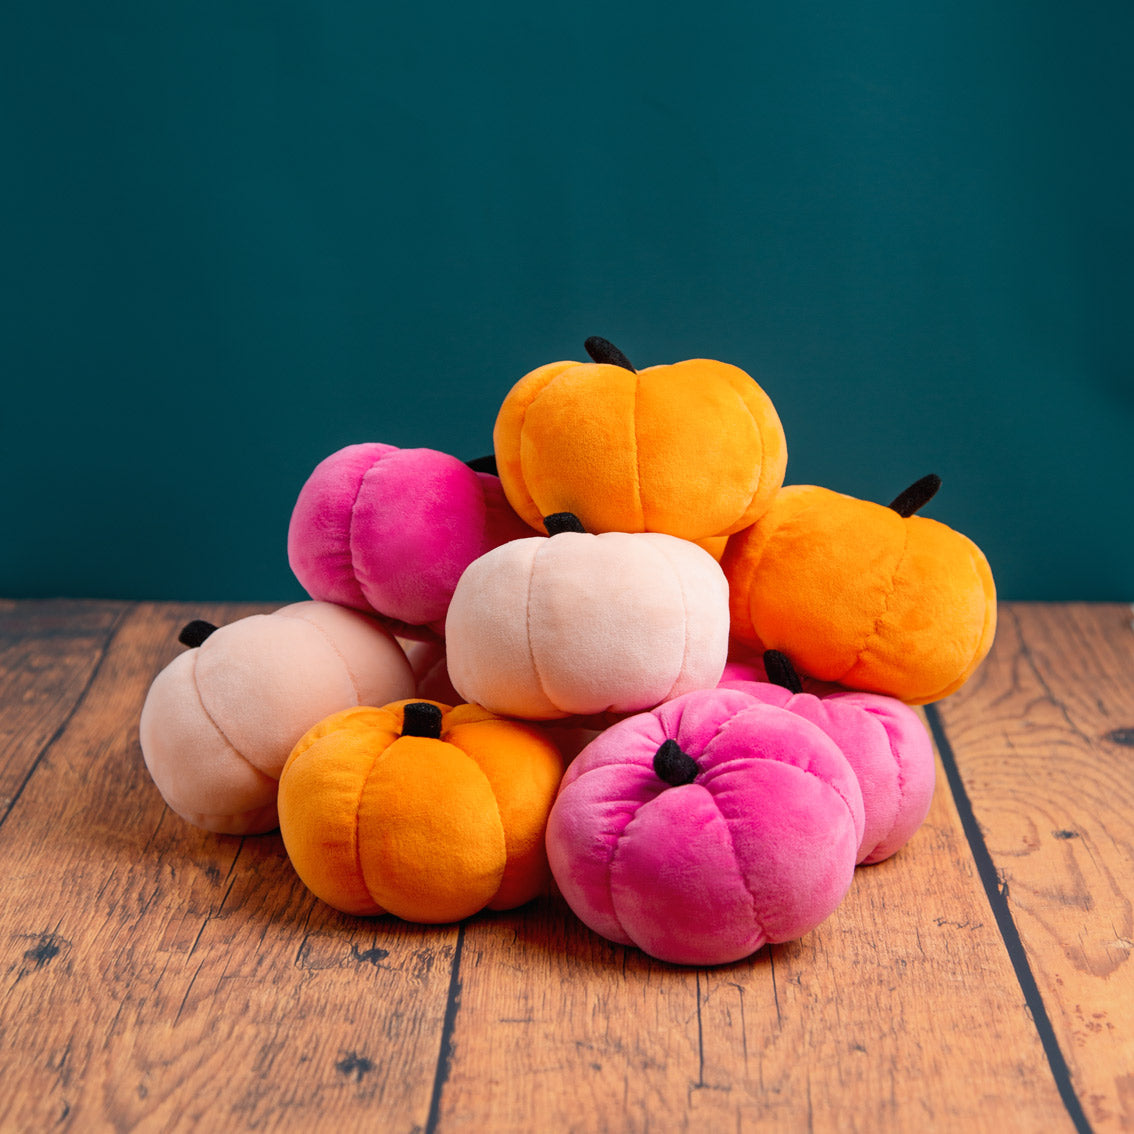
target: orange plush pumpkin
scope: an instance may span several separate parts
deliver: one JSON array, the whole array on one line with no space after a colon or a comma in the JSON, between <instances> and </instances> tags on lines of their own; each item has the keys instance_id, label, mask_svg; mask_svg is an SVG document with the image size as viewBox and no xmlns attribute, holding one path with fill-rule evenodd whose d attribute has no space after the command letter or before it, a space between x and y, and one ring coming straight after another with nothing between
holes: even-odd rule
<instances>
[{"instance_id":1,"label":"orange plush pumpkin","mask_svg":"<svg viewBox=\"0 0 1134 1134\"><path fill-rule=\"evenodd\" d=\"M788 652L799 669L813 677L919 704L937 700L959 689L990 650L997 622L994 580L984 555L970 539L941 523L915 514L940 486L940 479L933 475L916 482L887 507L807 484L782 488L762 518L749 529L731 537L721 563L729 582L732 635L757 648Z\"/></svg>"},{"instance_id":2,"label":"orange plush pumpkin","mask_svg":"<svg viewBox=\"0 0 1134 1134\"><path fill-rule=\"evenodd\" d=\"M474 705L447 707L431 701L401 701L379 708L353 708L329 717L308 732L294 748L281 774L278 798L281 834L291 862L304 883L323 901L349 914L374 915L388 912L411 922L440 923L460 920L484 908L509 909L529 901L547 888L549 876L544 844L546 821L564 769L558 748L531 726L500 719Z\"/></svg>"},{"instance_id":3,"label":"orange plush pumpkin","mask_svg":"<svg viewBox=\"0 0 1134 1134\"><path fill-rule=\"evenodd\" d=\"M542 531L542 517L564 511L578 515L588 532L660 532L695 541L737 532L755 522L783 481L787 456L783 428L770 399L745 371L720 361L697 359L635 371L623 354L603 339L591 338L585 344L592 363L558 362L542 366L521 379L506 396L495 423L494 443L501 484L514 510L532 527Z\"/></svg>"}]
</instances>

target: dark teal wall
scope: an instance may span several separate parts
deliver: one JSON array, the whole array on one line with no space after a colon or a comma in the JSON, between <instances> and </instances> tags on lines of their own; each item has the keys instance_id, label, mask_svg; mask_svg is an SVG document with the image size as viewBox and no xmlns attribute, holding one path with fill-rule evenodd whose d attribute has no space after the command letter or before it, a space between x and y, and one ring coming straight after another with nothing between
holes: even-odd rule
<instances>
[{"instance_id":1,"label":"dark teal wall","mask_svg":"<svg viewBox=\"0 0 1134 1134\"><path fill-rule=\"evenodd\" d=\"M299 594L285 560L286 525L295 493L316 461L346 443L373 439L476 456L488 451L496 406L513 381L541 362L579 356L585 336L608 336L640 365L708 354L747 368L774 398L789 435L788 477L886 501L927 470L946 481L927 513L965 531L986 549L1004 598L1134 599L1132 285L1132 5L1118 1L1074 7L1052 1L769 5L740 0L670 9L647 2L411 6L344 2L39 3L8 5L0 19L0 202L4 224L0 359L6 387L0 504L0 594L286 600Z\"/></svg>"}]
</instances>

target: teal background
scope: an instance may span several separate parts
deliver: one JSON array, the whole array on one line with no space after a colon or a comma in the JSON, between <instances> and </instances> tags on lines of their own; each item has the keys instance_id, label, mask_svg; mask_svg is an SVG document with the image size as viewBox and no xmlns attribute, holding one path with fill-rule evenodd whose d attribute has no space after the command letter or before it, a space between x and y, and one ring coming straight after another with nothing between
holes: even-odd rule
<instances>
[{"instance_id":1,"label":"teal background","mask_svg":"<svg viewBox=\"0 0 1134 1134\"><path fill-rule=\"evenodd\" d=\"M286 524L296 492L317 461L362 439L436 448L467 458L488 452L496 409L511 383L541 362L580 356L588 334L610 337L640 366L704 355L740 364L772 395L788 432L788 478L885 501L925 472L938 471L945 485L926 513L966 532L987 551L1003 598L1134 600L1132 285L1132 4L957 3L645 4L399 6L341 2L43 2L6 5L0 20L0 206L4 220L0 358L5 387L0 506L0 595L271 600L300 596L285 559Z\"/></svg>"}]
</instances>

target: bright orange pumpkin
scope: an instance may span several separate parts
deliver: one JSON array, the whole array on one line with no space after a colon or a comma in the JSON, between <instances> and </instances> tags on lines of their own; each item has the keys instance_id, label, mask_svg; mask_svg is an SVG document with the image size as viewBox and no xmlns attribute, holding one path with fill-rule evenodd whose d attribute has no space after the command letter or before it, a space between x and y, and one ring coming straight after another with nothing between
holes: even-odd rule
<instances>
[{"instance_id":1,"label":"bright orange pumpkin","mask_svg":"<svg viewBox=\"0 0 1134 1134\"><path fill-rule=\"evenodd\" d=\"M474 705L450 707L427 701L401 701L379 708L354 708L329 717L308 732L294 748L281 774L278 799L281 833L289 858L302 880L320 899L349 914L375 915L387 912L412 922L441 923L463 919L483 908L509 909L529 901L547 888L549 875L543 839L546 822L564 767L558 747L533 727L499 718Z\"/></svg>"},{"instance_id":2,"label":"bright orange pumpkin","mask_svg":"<svg viewBox=\"0 0 1134 1134\"><path fill-rule=\"evenodd\" d=\"M504 399L495 424L494 443L500 480L513 509L532 527L542 531L542 517L561 512L574 512L589 532L659 532L697 541L736 532L755 522L783 481L787 456L785 434L770 398L748 374L734 365L700 358L635 371L623 354L602 338L587 339L591 363L563 361L542 366L521 379Z\"/></svg>"},{"instance_id":3,"label":"bright orange pumpkin","mask_svg":"<svg viewBox=\"0 0 1134 1134\"><path fill-rule=\"evenodd\" d=\"M996 627L996 590L988 561L974 542L940 522L914 514L938 488L941 479L930 475L909 488L887 507L810 485L782 487L759 522L729 539L721 564L730 585L731 630L734 637L761 650L774 649L787 653L802 673L859 690L891 695L912 704L931 703L955 691L970 677L990 650Z\"/></svg>"}]
</instances>

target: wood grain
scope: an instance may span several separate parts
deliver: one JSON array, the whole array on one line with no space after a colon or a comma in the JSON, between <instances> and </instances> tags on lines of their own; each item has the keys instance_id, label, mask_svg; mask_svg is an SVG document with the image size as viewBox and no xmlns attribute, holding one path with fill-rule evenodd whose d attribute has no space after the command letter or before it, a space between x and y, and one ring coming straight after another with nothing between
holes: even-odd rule
<instances>
[{"instance_id":1,"label":"wood grain","mask_svg":"<svg viewBox=\"0 0 1134 1134\"><path fill-rule=\"evenodd\" d=\"M705 971L659 964L633 950L610 945L585 929L558 902L498 919L477 919L467 929L461 971L461 1005L453 1036L454 1059L441 1099L441 1130L837 1130L841 1131L926 1130L1062 1131L1071 1129L971 860L951 797L939 773L935 802L925 825L905 851L883 864L859 869L848 898L830 919L803 940L763 950L747 961Z\"/></svg>"},{"instance_id":2,"label":"wood grain","mask_svg":"<svg viewBox=\"0 0 1134 1134\"><path fill-rule=\"evenodd\" d=\"M941 777L928 823L894 860L861 870L837 913L801 941L764 950L745 962L706 971L668 966L594 936L555 898L506 915L479 915L460 929L344 917L311 898L291 870L277 835L239 840L198 832L167 811L145 772L137 742L137 718L149 681L179 651L175 633L192 616L223 623L268 606L56 602L0 604L0 794L11 801L0 827L0 1130L493 1130L924 1130L1066 1131L1072 1128L948 788ZM938 709L1079 1098L1096 1130L1134 1129L1134 913L1134 640L1127 607L1005 605L995 650L971 683Z\"/></svg>"},{"instance_id":3,"label":"wood grain","mask_svg":"<svg viewBox=\"0 0 1134 1134\"><path fill-rule=\"evenodd\" d=\"M1096 1130L1134 1130L1134 746L1134 633L1129 606L1114 604L1012 604L1007 606L992 653L971 683L941 705L941 715L978 822L1006 890L1015 923L1084 1110Z\"/></svg>"},{"instance_id":4,"label":"wood grain","mask_svg":"<svg viewBox=\"0 0 1134 1134\"><path fill-rule=\"evenodd\" d=\"M41 756L83 696L116 625L129 604L73 601L41 602L0 601L0 731L0 820L1 824Z\"/></svg>"},{"instance_id":5,"label":"wood grain","mask_svg":"<svg viewBox=\"0 0 1134 1134\"><path fill-rule=\"evenodd\" d=\"M192 615L221 622L250 611L247 607L192 608L140 605L122 621L82 703L47 751L0 831L0 857L6 878L0 913L0 1129L9 1130L354 1129L408 1129L425 1125L432 1096L456 932L345 918L316 902L292 873L277 835L243 840L197 832L167 811L145 772L136 738L138 712L150 679L177 652L176 631Z\"/></svg>"}]
</instances>

